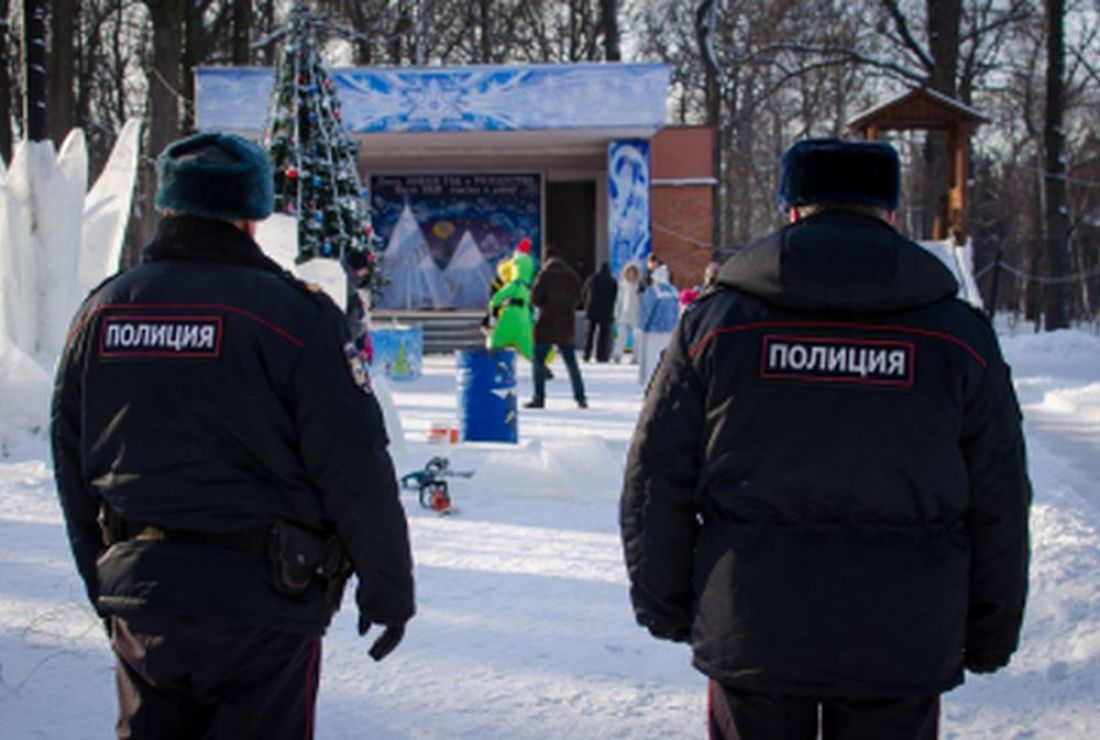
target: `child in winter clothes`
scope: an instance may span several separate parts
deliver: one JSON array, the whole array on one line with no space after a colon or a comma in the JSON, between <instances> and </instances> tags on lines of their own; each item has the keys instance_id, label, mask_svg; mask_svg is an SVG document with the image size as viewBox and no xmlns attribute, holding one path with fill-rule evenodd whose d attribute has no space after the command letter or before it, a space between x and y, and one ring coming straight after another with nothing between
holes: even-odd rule
<instances>
[{"instance_id":1,"label":"child in winter clothes","mask_svg":"<svg viewBox=\"0 0 1100 740\"><path fill-rule=\"evenodd\" d=\"M613 360L617 363L621 361L628 336L637 329L640 314L641 298L638 288L641 272L636 262L630 261L625 264L620 273L619 286L616 297L615 312L616 331L614 348L612 354ZM637 364L637 346L631 362Z\"/></svg>"},{"instance_id":2,"label":"child in winter clothes","mask_svg":"<svg viewBox=\"0 0 1100 740\"><path fill-rule=\"evenodd\" d=\"M654 270L651 276L652 282L642 297L639 325L639 335L637 351L639 366L639 381L643 387L647 387L660 358L670 339L679 317L679 296L677 290L669 282L667 266L661 265Z\"/></svg>"}]
</instances>

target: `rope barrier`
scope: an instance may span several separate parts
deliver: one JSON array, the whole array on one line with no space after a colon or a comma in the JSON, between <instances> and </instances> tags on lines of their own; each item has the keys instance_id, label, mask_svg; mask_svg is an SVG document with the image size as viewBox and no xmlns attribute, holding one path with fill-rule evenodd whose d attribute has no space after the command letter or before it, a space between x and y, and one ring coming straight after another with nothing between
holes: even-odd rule
<instances>
[{"instance_id":1,"label":"rope barrier","mask_svg":"<svg viewBox=\"0 0 1100 740\"><path fill-rule=\"evenodd\" d=\"M999 263L1001 269L1022 279L1046 285L1071 284L1100 276L1100 266L1086 272L1063 276L1055 277L1040 276L1031 274L1003 261ZM974 280L979 279L999 264L995 261L986 265L975 273Z\"/></svg>"},{"instance_id":2,"label":"rope barrier","mask_svg":"<svg viewBox=\"0 0 1100 740\"><path fill-rule=\"evenodd\" d=\"M712 243L700 241L694 238L668 228L658 223L653 223L653 229L674 237L683 241L696 248L703 249L713 249L714 245Z\"/></svg>"}]
</instances>

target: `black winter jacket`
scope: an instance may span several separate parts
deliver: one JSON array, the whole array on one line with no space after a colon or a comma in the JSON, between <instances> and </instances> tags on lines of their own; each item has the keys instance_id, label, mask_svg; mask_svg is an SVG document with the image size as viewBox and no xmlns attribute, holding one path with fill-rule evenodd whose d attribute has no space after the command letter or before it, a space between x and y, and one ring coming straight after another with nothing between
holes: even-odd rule
<instances>
[{"instance_id":1,"label":"black winter jacket","mask_svg":"<svg viewBox=\"0 0 1100 740\"><path fill-rule=\"evenodd\" d=\"M684 314L648 393L629 453L621 504L621 526L636 618L659 637L692 642L696 667L726 686L765 693L830 697L931 695L961 683L964 667L1005 665L1017 645L1027 584L1029 487L1018 405L995 335L982 315L954 297L958 284L938 259L872 217L832 210L784 228L726 262L717 289Z\"/></svg>"},{"instance_id":2,"label":"black winter jacket","mask_svg":"<svg viewBox=\"0 0 1100 740\"><path fill-rule=\"evenodd\" d=\"M535 344L547 345L573 345L575 340L575 309L580 297L582 286L580 278L568 264L558 257L551 257L542 267L534 280L531 291L531 303L539 309L533 332Z\"/></svg>"},{"instance_id":3,"label":"black winter jacket","mask_svg":"<svg viewBox=\"0 0 1100 740\"><path fill-rule=\"evenodd\" d=\"M190 217L165 218L138 265L96 288L76 315L58 371L52 411L52 437L56 480L72 548L90 598L101 614L141 612L215 617L301 632L320 632L325 622L319 583L300 596L285 596L272 588L268 558L261 552L172 537L172 533L256 534L281 519L320 532L335 531L345 546L359 581L356 599L361 613L373 622L402 622L414 613L412 569L407 530L380 409L365 380L355 381L344 317L332 301L306 287L268 259L245 233L226 223ZM96 516L105 503L130 525L152 525L170 533L164 541L127 540L114 545L106 558Z\"/></svg>"},{"instance_id":4,"label":"black winter jacket","mask_svg":"<svg viewBox=\"0 0 1100 740\"><path fill-rule=\"evenodd\" d=\"M585 305L586 317L589 321L602 322L611 321L614 316L614 311L618 289L618 283L611 273L607 263L603 263L597 272L588 277L585 281L582 292L582 301Z\"/></svg>"}]
</instances>

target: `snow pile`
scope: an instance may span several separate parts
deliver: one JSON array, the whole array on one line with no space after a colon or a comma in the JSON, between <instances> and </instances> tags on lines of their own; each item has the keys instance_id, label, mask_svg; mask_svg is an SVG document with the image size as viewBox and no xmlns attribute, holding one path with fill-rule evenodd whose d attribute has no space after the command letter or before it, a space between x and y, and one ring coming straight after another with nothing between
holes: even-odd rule
<instances>
[{"instance_id":1,"label":"snow pile","mask_svg":"<svg viewBox=\"0 0 1100 740\"><path fill-rule=\"evenodd\" d=\"M107 164L84 200L84 213L82 226L78 292L82 296L91 291L102 278L112 274L118 269L128 220L122 216L129 213L139 163L141 123L139 119L130 119L123 127Z\"/></svg>"},{"instance_id":2,"label":"snow pile","mask_svg":"<svg viewBox=\"0 0 1100 740\"><path fill-rule=\"evenodd\" d=\"M972 240L968 239L965 244L958 246L953 240L941 241L929 241L917 242L924 248L939 258L950 271L959 283L958 298L969 303L979 309L984 305L974 277L973 262L974 249Z\"/></svg>"},{"instance_id":3,"label":"snow pile","mask_svg":"<svg viewBox=\"0 0 1100 740\"><path fill-rule=\"evenodd\" d=\"M1062 389L1051 391L1045 394L1040 408L1052 412L1073 415L1091 421L1100 421L1100 381L1080 388Z\"/></svg>"},{"instance_id":4,"label":"snow pile","mask_svg":"<svg viewBox=\"0 0 1100 740\"><path fill-rule=\"evenodd\" d=\"M9 172L0 163L0 414L44 422L50 372L61 352L70 321L85 292L116 271L129 213L136 168L137 139L140 127L137 121L130 121L121 133L102 176L87 196L87 153L83 131L72 129L57 155L51 142L21 142L16 146Z\"/></svg>"}]
</instances>

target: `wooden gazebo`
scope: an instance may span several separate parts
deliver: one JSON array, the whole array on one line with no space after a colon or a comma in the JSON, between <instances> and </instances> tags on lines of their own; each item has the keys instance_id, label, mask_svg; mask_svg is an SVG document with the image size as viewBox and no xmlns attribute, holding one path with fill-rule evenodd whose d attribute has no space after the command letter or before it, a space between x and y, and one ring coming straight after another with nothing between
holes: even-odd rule
<instances>
[{"instance_id":1,"label":"wooden gazebo","mask_svg":"<svg viewBox=\"0 0 1100 740\"><path fill-rule=\"evenodd\" d=\"M990 119L964 103L928 88L923 87L912 90L861 114L849 122L849 126L868 140L877 139L884 130L938 130L947 132L947 173L946 194L939 199L931 238L937 240L947 240L950 236L960 245L966 238L966 199L970 130L983 123L988 123Z\"/></svg>"}]
</instances>

